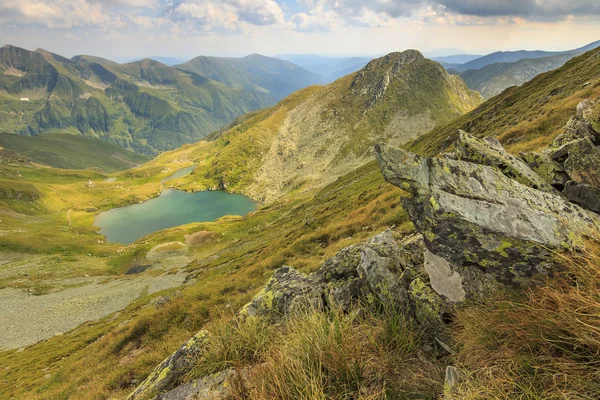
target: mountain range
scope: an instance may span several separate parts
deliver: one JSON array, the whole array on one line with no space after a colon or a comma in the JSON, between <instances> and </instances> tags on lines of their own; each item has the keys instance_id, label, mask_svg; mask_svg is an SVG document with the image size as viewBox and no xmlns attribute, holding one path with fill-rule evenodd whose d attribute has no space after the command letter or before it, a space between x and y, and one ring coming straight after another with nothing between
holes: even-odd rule
<instances>
[{"instance_id":1,"label":"mountain range","mask_svg":"<svg viewBox=\"0 0 600 400\"><path fill-rule=\"evenodd\" d=\"M595 49L485 101L459 78L414 50L391 54L371 61L362 69L330 84L303 88L271 107L240 116L204 140L167 151L141 166L109 175L92 169L70 171L33 164L23 157L0 149L0 248L4 305L29 319L24 335L32 332L26 305L41 304L47 312L41 324L44 340L0 352L0 391L6 398L180 398L236 395L240 398L301 398L309 389L314 398L464 398L560 397L598 398L597 369L598 259L592 238L567 271L549 275L545 268L575 240L575 229L563 232L565 221L582 222L590 212L569 202L553 188L533 187L526 178L536 175L517 155L545 148L568 128L590 134L573 142L587 148L592 162L598 159L598 107L588 100L600 98L600 49ZM159 231L127 246L107 243L92 224L99 212L153 198L165 188L164 179L177 169L195 166L193 173L167 183L174 188L189 191L220 189L245 193L262 202L260 209L243 217L229 217ZM29 70L13 68L1 78L22 97L28 84L38 89L45 73L29 73L38 65L59 81L76 76L67 66L90 66L89 81L109 92L130 84L156 97L185 77L199 76L142 60L137 66L114 64L90 57L48 65L33 52ZM92 310L118 299L117 312L75 320L81 309ZM548 157L549 173L564 173L564 146L554 155L563 165ZM589 169L575 171L583 180L598 177ZM522 288L516 277L541 283ZM63 82L55 95L68 98ZM479 293L472 301L462 302L459 297ZM580 115L588 115L595 128L586 125ZM454 395L453 390L467 390L467 396ZM456 139L470 138L459 149ZM546 262L527 262L522 255ZM16 332L9 322L3 332Z\"/></svg>"},{"instance_id":2,"label":"mountain range","mask_svg":"<svg viewBox=\"0 0 600 400\"><path fill-rule=\"evenodd\" d=\"M365 163L372 155L373 144L382 141L401 145L473 108L483 101L478 93L469 89L459 77L449 74L437 63L424 58L418 51L411 50L400 53L395 53L373 60L360 70L325 86L309 87L293 94L273 108L249 115L212 139L212 149L206 151L215 157L197 169L196 174L207 179L206 184L241 192L261 201L270 201L292 191L320 186Z\"/></svg>"},{"instance_id":3,"label":"mountain range","mask_svg":"<svg viewBox=\"0 0 600 400\"><path fill-rule=\"evenodd\" d=\"M373 59L372 57L330 57L315 55L278 55L277 58L289 61L323 77L327 83L332 82L351 73L355 72L364 67L367 63Z\"/></svg>"},{"instance_id":4,"label":"mountain range","mask_svg":"<svg viewBox=\"0 0 600 400\"><path fill-rule=\"evenodd\" d=\"M290 63L261 56L251 56L241 60L229 59L212 59L208 66L199 67L197 59L182 65L177 69L149 59L123 64L92 56L82 55L70 59L41 49L31 51L8 45L0 48L0 131L25 135L37 135L47 132L71 133L110 142L143 154L153 154L199 140L245 113L272 105L280 98L302 87L321 82L321 78ZM200 71L218 80L194 72Z\"/></svg>"}]
</instances>

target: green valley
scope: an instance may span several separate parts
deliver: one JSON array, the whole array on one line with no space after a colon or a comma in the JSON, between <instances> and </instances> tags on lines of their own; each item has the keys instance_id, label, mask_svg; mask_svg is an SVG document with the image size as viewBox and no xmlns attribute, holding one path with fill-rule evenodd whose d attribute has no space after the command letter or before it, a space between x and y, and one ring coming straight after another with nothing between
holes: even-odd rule
<instances>
[{"instance_id":1,"label":"green valley","mask_svg":"<svg viewBox=\"0 0 600 400\"><path fill-rule=\"evenodd\" d=\"M600 103L600 49L593 50L484 102L462 79L412 49L369 61L365 67L328 85L307 87L283 97L313 79L306 75L285 85L259 80L274 73L288 76L291 64L282 65L283 73L264 59L257 73L240 59L226 65L206 57L172 68L149 59L123 65L85 55L69 60L43 51L30 52L6 46L0 52L0 130L0 172L0 302L13 326L0 335L0 393L7 399L160 399L218 398L253 399L314 399L560 398L593 398L600 393L596 383L598 339L597 269L593 236L584 251L557 255L569 274L553 269L552 257L577 242L574 227L584 229L600 220L595 213L572 203L550 183L533 187L528 178L535 174L518 154L545 149L555 169L570 172L576 184L593 192L596 169L568 165L564 147L552 145L559 134L587 147L586 162L597 160ZM224 216L212 222L197 222L157 231L126 245L107 242L92 224L98 213L155 198L169 188L190 192L220 190L247 195L261 205L246 216ZM524 233L497 216L518 217ZM545 283L539 286L519 286L531 276ZM523 253L534 260L523 273ZM194 171L166 180L184 167Z\"/></svg>"}]
</instances>

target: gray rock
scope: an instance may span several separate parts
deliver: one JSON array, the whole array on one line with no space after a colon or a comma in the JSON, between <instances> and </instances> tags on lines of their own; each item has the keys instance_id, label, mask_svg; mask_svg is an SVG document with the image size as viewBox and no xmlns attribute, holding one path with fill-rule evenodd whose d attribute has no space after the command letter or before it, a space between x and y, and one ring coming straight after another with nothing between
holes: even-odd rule
<instances>
[{"instance_id":1,"label":"gray rock","mask_svg":"<svg viewBox=\"0 0 600 400\"><path fill-rule=\"evenodd\" d=\"M191 368L195 364L205 351L206 345L209 339L208 331L202 330L176 351L160 363L154 370L127 398L129 400L137 399L141 397L160 393L173 388L177 383Z\"/></svg>"},{"instance_id":2,"label":"gray rock","mask_svg":"<svg viewBox=\"0 0 600 400\"><path fill-rule=\"evenodd\" d=\"M322 295L323 289L322 284L313 278L299 272L288 266L284 266L277 270L273 275L267 284L253 299L253 300L241 309L238 316L242 319L249 317L258 316L276 318L287 314L290 312L297 312L307 308L322 308Z\"/></svg>"},{"instance_id":3,"label":"gray rock","mask_svg":"<svg viewBox=\"0 0 600 400\"><path fill-rule=\"evenodd\" d=\"M600 146L595 146L589 138L585 138L573 142L569 145L568 152L568 157L564 163L564 168L571 179L579 183L583 183L600 188Z\"/></svg>"},{"instance_id":4,"label":"gray rock","mask_svg":"<svg viewBox=\"0 0 600 400\"><path fill-rule=\"evenodd\" d=\"M453 366L447 366L445 374L444 395L444 399L451 400L455 398L454 393L455 395L456 388L463 380L464 382L465 377L464 373L457 368Z\"/></svg>"},{"instance_id":5,"label":"gray rock","mask_svg":"<svg viewBox=\"0 0 600 400\"><path fill-rule=\"evenodd\" d=\"M600 213L600 188L583 183L578 183L570 180L565 186L564 193L570 201L597 213Z\"/></svg>"},{"instance_id":6,"label":"gray rock","mask_svg":"<svg viewBox=\"0 0 600 400\"><path fill-rule=\"evenodd\" d=\"M520 154L521 159L537 174L544 179L544 180L555 188L562 190L567 182L570 178L565 171L563 166L554 160L546 153L529 152Z\"/></svg>"},{"instance_id":7,"label":"gray rock","mask_svg":"<svg viewBox=\"0 0 600 400\"><path fill-rule=\"evenodd\" d=\"M223 400L231 397L233 385L232 381L236 379L238 374L234 369L230 369L198 379L188 383L183 384L170 391L155 397L154 400Z\"/></svg>"},{"instance_id":8,"label":"gray rock","mask_svg":"<svg viewBox=\"0 0 600 400\"><path fill-rule=\"evenodd\" d=\"M553 251L571 247L575 236L590 235L597 231L600 221L598 217L569 202L559 195L534 189L506 176L496 168L462 161L422 157L407 151L381 145L376 147L376 153L383 175L387 181L407 191L412 195L402 199L402 203L419 232L423 235L428 250L433 254L446 260L448 265L436 264L436 272L451 277L453 284L440 289L440 277L433 276L432 282L448 299L459 300L463 297L455 285L460 281L466 296L484 296L494 281L508 285L517 285L528 281L533 277L546 274L556 269ZM461 279L453 278L456 271Z\"/></svg>"},{"instance_id":9,"label":"gray rock","mask_svg":"<svg viewBox=\"0 0 600 400\"><path fill-rule=\"evenodd\" d=\"M457 160L461 160L483 165L494 167L508 177L513 179L522 184L533 188L550 192L557 192L554 188L541 177L537 174L523 161L505 151L501 144L495 138L486 138L482 140L470 135L463 131L459 131L459 136L456 146L455 154Z\"/></svg>"}]
</instances>

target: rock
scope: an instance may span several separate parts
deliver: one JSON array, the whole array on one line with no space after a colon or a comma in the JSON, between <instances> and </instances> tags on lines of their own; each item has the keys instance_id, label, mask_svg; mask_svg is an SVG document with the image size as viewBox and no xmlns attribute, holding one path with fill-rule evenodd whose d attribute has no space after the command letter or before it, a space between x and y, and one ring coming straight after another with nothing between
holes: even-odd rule
<instances>
[{"instance_id":1,"label":"rock","mask_svg":"<svg viewBox=\"0 0 600 400\"><path fill-rule=\"evenodd\" d=\"M571 179L579 183L585 183L600 188L600 146L595 146L589 138L585 138L571 143L568 150L568 157L564 163L565 170Z\"/></svg>"},{"instance_id":2,"label":"rock","mask_svg":"<svg viewBox=\"0 0 600 400\"><path fill-rule=\"evenodd\" d=\"M428 333L433 335L440 333L444 326L443 316L448 310L448 305L438 294L423 282L420 278L415 278L410 284L408 291L415 318L421 327Z\"/></svg>"},{"instance_id":3,"label":"rock","mask_svg":"<svg viewBox=\"0 0 600 400\"><path fill-rule=\"evenodd\" d=\"M553 251L572 247L577 236L594 234L600 225L600 219L557 194L534 189L506 176L496 168L463 161L422 157L407 151L378 145L375 150L382 172L387 181L409 192L410 196L402 199L402 203L419 232L423 235L426 247L431 253L426 260L434 289L451 301L460 301L464 298L485 296L495 282L513 286L521 284L538 275L545 275L557 268ZM448 278L452 281L441 286L443 280ZM432 254L448 262L443 263ZM465 291L463 295L458 285Z\"/></svg>"},{"instance_id":4,"label":"rock","mask_svg":"<svg viewBox=\"0 0 600 400\"><path fill-rule=\"evenodd\" d=\"M406 307L408 298L406 291L410 278L409 265L402 256L390 230L388 230L372 238L368 243L351 246L341 251L333 257L325 262L315 275L319 281L323 283L326 291L325 297L332 308L349 309L351 305L360 299L365 299L372 303L376 301L387 304L395 303L396 306Z\"/></svg>"},{"instance_id":5,"label":"rock","mask_svg":"<svg viewBox=\"0 0 600 400\"><path fill-rule=\"evenodd\" d=\"M576 109L577 117L579 118L583 118L587 117L587 112L594 104L591 100L587 99L585 99L577 105Z\"/></svg>"},{"instance_id":6,"label":"rock","mask_svg":"<svg viewBox=\"0 0 600 400\"><path fill-rule=\"evenodd\" d=\"M445 374L444 393L444 400L451 400L455 398L454 395L456 391L456 387L465 379L464 373L457 368L453 366L447 366Z\"/></svg>"},{"instance_id":7,"label":"rock","mask_svg":"<svg viewBox=\"0 0 600 400\"><path fill-rule=\"evenodd\" d=\"M179 386L171 391L157 396L154 400L214 400L231 398L233 385L232 382L238 377L238 373L233 369L229 369L224 371L201 378Z\"/></svg>"},{"instance_id":8,"label":"rock","mask_svg":"<svg viewBox=\"0 0 600 400\"><path fill-rule=\"evenodd\" d=\"M494 167L508 177L513 179L522 184L533 188L550 192L557 191L541 177L529 168L527 164L521 160L505 151L501 144L495 138L486 138L482 140L468 134L461 130L456 145L455 155L457 160L467 161L472 163Z\"/></svg>"},{"instance_id":9,"label":"rock","mask_svg":"<svg viewBox=\"0 0 600 400\"><path fill-rule=\"evenodd\" d=\"M591 140L595 143L598 143L600 138L598 133L594 129L591 123L585 119L580 117L572 117L567 123L564 129L564 132L556 137L551 147L558 148L574 140L587 138Z\"/></svg>"},{"instance_id":10,"label":"rock","mask_svg":"<svg viewBox=\"0 0 600 400\"><path fill-rule=\"evenodd\" d=\"M278 317L285 315L292 311L299 311L307 307L316 308L322 308L322 286L313 278L299 272L289 266L285 266L278 269L273 275L265 287L254 297L252 301L243 307L239 314L242 319L253 316Z\"/></svg>"},{"instance_id":11,"label":"rock","mask_svg":"<svg viewBox=\"0 0 600 400\"><path fill-rule=\"evenodd\" d=\"M201 356L205 350L209 335L207 331L202 330L185 344L159 364L154 370L126 399L133 400L151 394L159 394L162 392L173 388L181 378L185 375Z\"/></svg>"},{"instance_id":12,"label":"rock","mask_svg":"<svg viewBox=\"0 0 600 400\"><path fill-rule=\"evenodd\" d=\"M600 188L584 183L578 183L570 180L565 186L564 193L570 201L597 213L600 213Z\"/></svg>"},{"instance_id":13,"label":"rock","mask_svg":"<svg viewBox=\"0 0 600 400\"><path fill-rule=\"evenodd\" d=\"M529 152L520 154L521 159L537 174L549 184L561 192L569 178L564 169L565 168L555 161L546 153Z\"/></svg>"}]
</instances>

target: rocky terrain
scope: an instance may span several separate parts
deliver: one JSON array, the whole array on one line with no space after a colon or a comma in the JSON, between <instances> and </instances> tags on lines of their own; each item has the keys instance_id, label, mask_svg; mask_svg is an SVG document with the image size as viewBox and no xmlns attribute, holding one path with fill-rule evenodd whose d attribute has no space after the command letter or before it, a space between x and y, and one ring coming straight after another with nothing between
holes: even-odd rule
<instances>
[{"instance_id":1,"label":"rocky terrain","mask_svg":"<svg viewBox=\"0 0 600 400\"><path fill-rule=\"evenodd\" d=\"M464 303L488 297L503 287L518 289L542 283L546 277L560 270L555 253L574 251L582 240L596 239L600 224L600 216L593 210L597 204L594 197L600 188L596 158L598 134L590 121L598 108L592 101L584 101L577 108L577 112L550 148L541 153L528 153L519 158L508 154L494 138L480 140L462 131L454 151L441 158L429 158L385 145L376 146L377 157L383 177L406 192L402 202L419 234L398 242L389 230L375 236L367 242L346 248L323 263L317 271L307 276L286 265L276 271L262 291L240 310L232 324L245 324L249 319L261 317L273 322L310 310L350 310L352 303L371 304L377 302L396 306L425 332L424 346L436 346L438 353L449 351L446 325L452 312ZM149 398L178 400L225 398L244 382L251 370L227 370L178 386L178 382L195 364L203 362L204 350L211 339L209 332L202 331L162 363L128 398ZM452 366L447 366L445 396L453 399L453 385L465 375Z\"/></svg>"}]
</instances>

